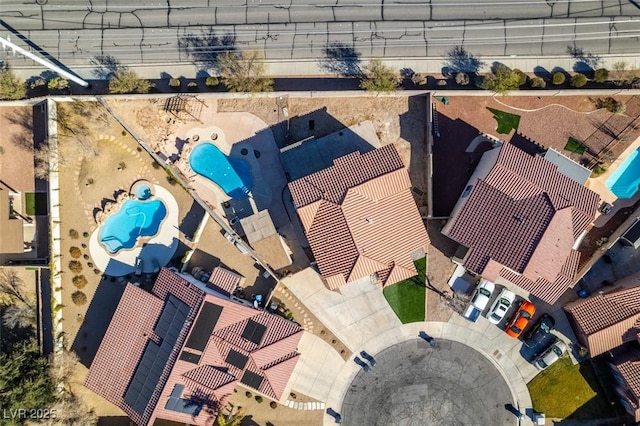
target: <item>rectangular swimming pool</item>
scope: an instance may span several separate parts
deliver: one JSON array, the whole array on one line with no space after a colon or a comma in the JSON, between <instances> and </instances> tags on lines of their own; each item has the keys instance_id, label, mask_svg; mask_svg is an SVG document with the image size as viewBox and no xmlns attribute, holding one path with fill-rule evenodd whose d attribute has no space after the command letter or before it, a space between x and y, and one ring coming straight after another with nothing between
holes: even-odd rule
<instances>
[{"instance_id":1,"label":"rectangular swimming pool","mask_svg":"<svg viewBox=\"0 0 640 426\"><path fill-rule=\"evenodd\" d=\"M631 198L636 194L640 185L640 148L638 148L629 155L618 167L606 181L606 187L610 190L619 198Z\"/></svg>"}]
</instances>

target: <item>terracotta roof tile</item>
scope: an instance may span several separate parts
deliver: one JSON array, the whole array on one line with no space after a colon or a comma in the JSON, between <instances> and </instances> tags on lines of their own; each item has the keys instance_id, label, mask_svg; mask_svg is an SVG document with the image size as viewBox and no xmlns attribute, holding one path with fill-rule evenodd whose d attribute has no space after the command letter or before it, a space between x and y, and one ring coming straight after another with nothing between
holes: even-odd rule
<instances>
[{"instance_id":1,"label":"terracotta roof tile","mask_svg":"<svg viewBox=\"0 0 640 426\"><path fill-rule=\"evenodd\" d=\"M512 145L506 144L501 147L496 162L485 178L468 183L474 187L456 216L452 220L446 235L470 249L464 267L483 276L491 261L510 269L501 271L500 275L525 288L534 295L550 303L554 303L570 283L576 271L576 254L572 247L576 239L593 220L599 201L599 195L560 173L554 165L540 156L532 156ZM494 263L486 273L494 278L498 269Z\"/></svg>"},{"instance_id":2,"label":"terracotta roof tile","mask_svg":"<svg viewBox=\"0 0 640 426\"><path fill-rule=\"evenodd\" d=\"M336 289L345 283L376 274L385 278L380 281L384 284L391 284L397 281L388 279L393 264L400 265L406 271L415 271L411 255L415 250L426 249L429 239L411 192L411 184L406 170L394 145L388 145L365 154L356 152L335 160L333 166L292 182L289 185L295 205L319 269L329 288ZM407 275L395 273L394 278Z\"/></svg>"},{"instance_id":3,"label":"terracotta roof tile","mask_svg":"<svg viewBox=\"0 0 640 426\"><path fill-rule=\"evenodd\" d=\"M213 269L207 284L212 289L228 296L233 293L233 292L240 283L243 277L240 275L219 266Z\"/></svg>"}]
</instances>

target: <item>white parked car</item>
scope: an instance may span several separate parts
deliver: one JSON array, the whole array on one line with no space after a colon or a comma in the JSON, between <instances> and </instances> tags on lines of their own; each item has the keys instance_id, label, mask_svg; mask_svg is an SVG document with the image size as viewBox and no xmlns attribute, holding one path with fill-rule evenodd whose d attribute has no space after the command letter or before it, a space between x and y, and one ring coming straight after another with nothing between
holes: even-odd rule
<instances>
[{"instance_id":1,"label":"white parked car","mask_svg":"<svg viewBox=\"0 0 640 426\"><path fill-rule=\"evenodd\" d=\"M561 340L558 339L539 356L533 362L534 366L540 370L544 370L558 360L565 353L567 349L567 345Z\"/></svg>"},{"instance_id":2,"label":"white parked car","mask_svg":"<svg viewBox=\"0 0 640 426\"><path fill-rule=\"evenodd\" d=\"M474 291L469 305L463 316L473 322L475 322L487 306L495 287L494 283L483 279Z\"/></svg>"},{"instance_id":3,"label":"white parked car","mask_svg":"<svg viewBox=\"0 0 640 426\"><path fill-rule=\"evenodd\" d=\"M488 318L491 323L496 324L500 323L505 316L506 313L513 304L517 295L505 288L499 295L489 311Z\"/></svg>"}]
</instances>

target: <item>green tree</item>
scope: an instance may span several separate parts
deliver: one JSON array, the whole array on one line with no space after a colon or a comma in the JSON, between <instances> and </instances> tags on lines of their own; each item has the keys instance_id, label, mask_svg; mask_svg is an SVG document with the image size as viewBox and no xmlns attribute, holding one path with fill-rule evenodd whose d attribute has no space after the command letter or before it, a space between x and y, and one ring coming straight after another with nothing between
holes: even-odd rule
<instances>
[{"instance_id":1,"label":"green tree","mask_svg":"<svg viewBox=\"0 0 640 426\"><path fill-rule=\"evenodd\" d=\"M228 90L232 92L245 92L249 93L264 92L269 92L273 90L273 79L266 77L266 64L264 61L264 55L259 51L232 51L219 54L217 58L217 65L223 83Z\"/></svg>"},{"instance_id":2,"label":"green tree","mask_svg":"<svg viewBox=\"0 0 640 426\"><path fill-rule=\"evenodd\" d=\"M22 408L27 410L49 408L56 402L55 389L49 374L49 365L47 359L41 356L36 340L32 337L13 344L9 350L0 353L0 405L5 409L13 409ZM18 419L4 419L2 425L16 425L22 421Z\"/></svg>"},{"instance_id":3,"label":"green tree","mask_svg":"<svg viewBox=\"0 0 640 426\"><path fill-rule=\"evenodd\" d=\"M558 72L553 73L552 78L552 84L555 85L563 85L566 79L565 74L562 72L558 71Z\"/></svg>"},{"instance_id":4,"label":"green tree","mask_svg":"<svg viewBox=\"0 0 640 426\"><path fill-rule=\"evenodd\" d=\"M604 68L600 68L595 70L594 75L594 80L598 83L603 83L607 81L609 76L609 71Z\"/></svg>"},{"instance_id":5,"label":"green tree","mask_svg":"<svg viewBox=\"0 0 640 426\"><path fill-rule=\"evenodd\" d=\"M360 88L364 89L371 92L392 92L399 86L399 80L391 68L384 65L380 59L372 59L363 69L364 75L360 83Z\"/></svg>"},{"instance_id":6,"label":"green tree","mask_svg":"<svg viewBox=\"0 0 640 426\"><path fill-rule=\"evenodd\" d=\"M497 94L504 95L511 91L519 89L521 77L517 70L512 70L504 64L496 63L494 66L494 72L491 74L485 77L482 83L482 89L489 90Z\"/></svg>"},{"instance_id":7,"label":"green tree","mask_svg":"<svg viewBox=\"0 0 640 426\"><path fill-rule=\"evenodd\" d=\"M522 86L526 84L528 76L527 78L527 76L524 72L519 69L513 69L513 73L517 74L519 81L519 86Z\"/></svg>"},{"instance_id":8,"label":"green tree","mask_svg":"<svg viewBox=\"0 0 640 426\"><path fill-rule=\"evenodd\" d=\"M571 77L570 84L572 87L579 88L585 86L587 82L587 78L584 74L578 73Z\"/></svg>"},{"instance_id":9,"label":"green tree","mask_svg":"<svg viewBox=\"0 0 640 426\"><path fill-rule=\"evenodd\" d=\"M216 421L216 426L239 426L245 416L245 411L242 407L236 411L235 415L232 411L232 409L230 409L228 414L224 414L221 410L218 414Z\"/></svg>"},{"instance_id":10,"label":"green tree","mask_svg":"<svg viewBox=\"0 0 640 426\"><path fill-rule=\"evenodd\" d=\"M26 82L18 78L16 74L6 65L2 65L0 68L0 99L13 100L21 99L25 97L27 88Z\"/></svg>"},{"instance_id":11,"label":"green tree","mask_svg":"<svg viewBox=\"0 0 640 426\"><path fill-rule=\"evenodd\" d=\"M149 80L140 78L135 71L128 69L117 69L109 81L109 89L110 93L118 94L129 93L148 93L151 88L151 84Z\"/></svg>"}]
</instances>

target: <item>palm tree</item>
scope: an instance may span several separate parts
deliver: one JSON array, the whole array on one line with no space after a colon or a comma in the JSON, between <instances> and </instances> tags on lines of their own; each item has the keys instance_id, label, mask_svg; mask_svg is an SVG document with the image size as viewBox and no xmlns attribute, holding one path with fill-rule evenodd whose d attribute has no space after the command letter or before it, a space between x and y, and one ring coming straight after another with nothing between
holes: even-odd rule
<instances>
[{"instance_id":1,"label":"palm tree","mask_svg":"<svg viewBox=\"0 0 640 426\"><path fill-rule=\"evenodd\" d=\"M234 415L233 413L233 408L229 409L229 414L225 415L222 411L219 412L216 421L216 426L239 426L241 422L245 416L245 412L244 408L239 408Z\"/></svg>"}]
</instances>

